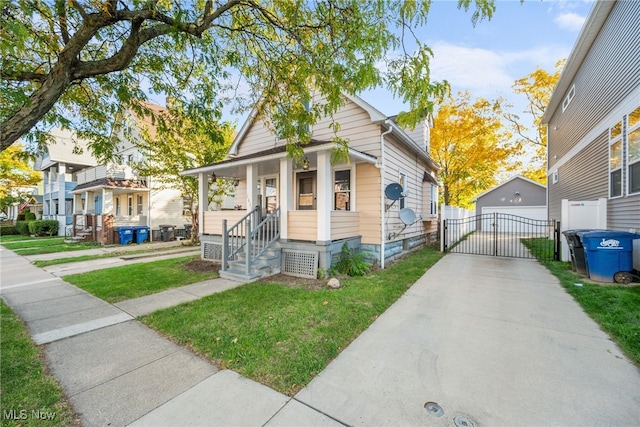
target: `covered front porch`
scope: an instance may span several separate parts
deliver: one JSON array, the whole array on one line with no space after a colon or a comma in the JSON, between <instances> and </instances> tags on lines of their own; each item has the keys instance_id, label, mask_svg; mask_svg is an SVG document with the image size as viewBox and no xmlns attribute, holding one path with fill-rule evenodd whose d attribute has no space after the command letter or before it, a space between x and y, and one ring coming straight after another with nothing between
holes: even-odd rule
<instances>
[{"instance_id":1,"label":"covered front porch","mask_svg":"<svg viewBox=\"0 0 640 427\"><path fill-rule=\"evenodd\" d=\"M199 177L200 189L200 200L207 200L212 177L231 179L237 183L235 190L235 210L206 210L207 203L200 203L199 219L203 258L219 260L224 270L228 263L241 259L245 271L253 270L251 264L260 260L249 260L246 256L249 247L261 246L262 256L267 252L273 259L267 268L269 273L284 272L294 258L304 263L316 263L307 274L315 277L318 268L327 270L344 243L348 241L351 246L359 246L361 238L361 213L358 209L355 187L357 164L367 163L375 169L376 158L354 150L349 150L349 161L339 164L332 164L331 155L334 143L315 143L305 148L304 159L298 163L288 157L284 150L273 150L255 155L232 159L188 172ZM265 243L252 242L256 236L268 236L269 248L262 248ZM259 228L268 227L268 231ZM239 242L240 251L236 251Z\"/></svg>"}]
</instances>

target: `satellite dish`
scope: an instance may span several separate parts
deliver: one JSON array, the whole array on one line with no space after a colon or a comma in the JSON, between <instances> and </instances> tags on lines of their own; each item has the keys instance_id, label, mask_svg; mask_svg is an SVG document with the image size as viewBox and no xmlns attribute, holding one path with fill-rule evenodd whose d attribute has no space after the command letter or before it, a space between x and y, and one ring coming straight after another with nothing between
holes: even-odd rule
<instances>
[{"instance_id":1,"label":"satellite dish","mask_svg":"<svg viewBox=\"0 0 640 427\"><path fill-rule=\"evenodd\" d=\"M385 194L388 199L393 200L398 200L403 197L403 190L402 186L398 183L393 183L386 186L385 190Z\"/></svg>"},{"instance_id":2,"label":"satellite dish","mask_svg":"<svg viewBox=\"0 0 640 427\"><path fill-rule=\"evenodd\" d=\"M399 216L401 220L405 225L409 225L413 224L416 220L416 215L414 211L412 209L408 208L404 208L399 211Z\"/></svg>"}]
</instances>

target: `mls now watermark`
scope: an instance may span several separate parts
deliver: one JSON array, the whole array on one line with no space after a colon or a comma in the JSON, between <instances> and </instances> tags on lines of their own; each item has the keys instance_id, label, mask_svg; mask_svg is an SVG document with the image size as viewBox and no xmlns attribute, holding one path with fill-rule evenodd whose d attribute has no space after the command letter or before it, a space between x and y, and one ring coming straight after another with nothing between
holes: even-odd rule
<instances>
[{"instance_id":1,"label":"mls now watermark","mask_svg":"<svg viewBox=\"0 0 640 427\"><path fill-rule=\"evenodd\" d=\"M25 409L11 409L9 410L3 410L2 413L3 419L8 420L25 420L30 419L50 421L56 419L57 413L53 411L41 410L33 410L29 411Z\"/></svg>"}]
</instances>

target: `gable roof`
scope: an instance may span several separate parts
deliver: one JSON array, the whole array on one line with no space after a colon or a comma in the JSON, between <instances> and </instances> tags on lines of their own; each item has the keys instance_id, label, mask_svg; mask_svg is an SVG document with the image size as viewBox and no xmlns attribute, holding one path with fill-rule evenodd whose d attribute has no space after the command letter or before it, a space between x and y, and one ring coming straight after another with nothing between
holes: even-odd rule
<instances>
[{"instance_id":1,"label":"gable roof","mask_svg":"<svg viewBox=\"0 0 640 427\"><path fill-rule=\"evenodd\" d=\"M486 191L480 194L471 200L476 201L480 198L496 190L510 182L519 179L529 183L534 184L542 189L546 190L546 186L525 177L521 175L516 175L502 183L497 185Z\"/></svg>"},{"instance_id":2,"label":"gable roof","mask_svg":"<svg viewBox=\"0 0 640 427\"><path fill-rule=\"evenodd\" d=\"M348 94L343 92L342 95L347 99L363 109L369 116L372 122L380 125L386 130L392 130L392 132L398 139L402 143L430 164L436 170L440 169L436 162L430 157L429 153L408 135L395 121L395 116L387 116L358 96ZM248 117L236 135L232 144L227 153L228 157L237 155L239 146L246 134L254 123L258 113L257 109L253 108Z\"/></svg>"},{"instance_id":3,"label":"gable roof","mask_svg":"<svg viewBox=\"0 0 640 427\"><path fill-rule=\"evenodd\" d=\"M565 94L569 88L589 51L616 2L614 1L603 1L597 0L594 4L573 48L571 52L554 90L548 105L541 119L541 124L548 124L552 116L562 102Z\"/></svg>"}]
</instances>

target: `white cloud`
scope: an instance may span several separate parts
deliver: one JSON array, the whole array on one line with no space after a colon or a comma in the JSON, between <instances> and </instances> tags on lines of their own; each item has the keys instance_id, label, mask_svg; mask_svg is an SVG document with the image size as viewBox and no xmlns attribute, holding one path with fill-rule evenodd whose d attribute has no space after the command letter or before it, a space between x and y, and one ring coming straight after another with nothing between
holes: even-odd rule
<instances>
[{"instance_id":1,"label":"white cloud","mask_svg":"<svg viewBox=\"0 0 640 427\"><path fill-rule=\"evenodd\" d=\"M438 42L433 45L434 57L431 65L432 79L437 80L448 80L454 92L465 90L469 90L474 97L479 96L493 98L497 96L509 96L513 93L511 87L516 80L529 74L539 67L552 71L557 60L566 57L570 51L568 47L547 45L519 51L509 51L491 50L454 44L446 42Z\"/></svg>"},{"instance_id":2,"label":"white cloud","mask_svg":"<svg viewBox=\"0 0 640 427\"><path fill-rule=\"evenodd\" d=\"M579 31L582 27L585 21L586 17L570 12L572 13L563 13L557 16L554 21L559 28L570 31Z\"/></svg>"}]
</instances>

